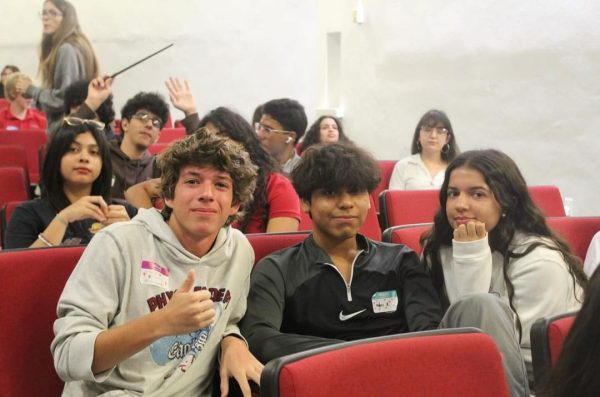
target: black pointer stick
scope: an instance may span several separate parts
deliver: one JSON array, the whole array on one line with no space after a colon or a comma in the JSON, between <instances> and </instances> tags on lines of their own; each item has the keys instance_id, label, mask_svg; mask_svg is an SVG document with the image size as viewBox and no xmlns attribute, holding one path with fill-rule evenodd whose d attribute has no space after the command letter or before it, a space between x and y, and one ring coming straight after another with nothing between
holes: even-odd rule
<instances>
[{"instance_id":1,"label":"black pointer stick","mask_svg":"<svg viewBox=\"0 0 600 397\"><path fill-rule=\"evenodd\" d=\"M169 48L173 46L175 44L171 43L165 47L155 52L136 62L117 72L111 75L110 78L113 78L122 73L143 62L152 57Z\"/></svg>"}]
</instances>

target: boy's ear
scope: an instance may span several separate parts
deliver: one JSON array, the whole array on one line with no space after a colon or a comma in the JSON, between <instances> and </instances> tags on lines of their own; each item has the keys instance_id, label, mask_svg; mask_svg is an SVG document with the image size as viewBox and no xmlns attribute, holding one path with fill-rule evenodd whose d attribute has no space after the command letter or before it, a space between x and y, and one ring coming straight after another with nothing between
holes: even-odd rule
<instances>
[{"instance_id":1,"label":"boy's ear","mask_svg":"<svg viewBox=\"0 0 600 397\"><path fill-rule=\"evenodd\" d=\"M124 117L121 121L121 133L125 133L128 129L129 125L129 120L125 118Z\"/></svg>"},{"instance_id":2,"label":"boy's ear","mask_svg":"<svg viewBox=\"0 0 600 397\"><path fill-rule=\"evenodd\" d=\"M310 201L304 200L306 199L301 199L301 208L302 212L309 213L310 213L311 204Z\"/></svg>"}]
</instances>

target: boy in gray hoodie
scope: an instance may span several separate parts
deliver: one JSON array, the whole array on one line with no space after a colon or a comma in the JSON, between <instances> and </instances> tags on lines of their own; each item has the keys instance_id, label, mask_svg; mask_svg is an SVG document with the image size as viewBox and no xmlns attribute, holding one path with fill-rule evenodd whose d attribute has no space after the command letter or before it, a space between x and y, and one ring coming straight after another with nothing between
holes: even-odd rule
<instances>
[{"instance_id":1,"label":"boy in gray hoodie","mask_svg":"<svg viewBox=\"0 0 600 397\"><path fill-rule=\"evenodd\" d=\"M235 377L245 396L250 396L249 379L259 383L262 366L250 353L236 325L244 314L254 253L246 238L238 231L229 226L245 203L251 199L255 183L256 168L240 145L222 137L200 132L172 145L158 160L162 171L163 211L141 210L133 220L108 227L98 233L87 248L67 283L58 304L58 318L54 325L55 338L51 346L57 372L66 383L62 396L116 396L138 394L146 396L210 396L211 382L219 353L222 394L227 395L229 377Z\"/></svg>"}]
</instances>

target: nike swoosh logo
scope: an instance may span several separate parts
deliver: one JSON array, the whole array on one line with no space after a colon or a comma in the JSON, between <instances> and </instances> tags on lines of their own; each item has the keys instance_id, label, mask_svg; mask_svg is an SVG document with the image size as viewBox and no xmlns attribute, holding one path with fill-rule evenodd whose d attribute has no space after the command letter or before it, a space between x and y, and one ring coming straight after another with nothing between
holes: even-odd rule
<instances>
[{"instance_id":1,"label":"nike swoosh logo","mask_svg":"<svg viewBox=\"0 0 600 397\"><path fill-rule=\"evenodd\" d=\"M341 312L340 310L339 319L341 321L346 321L360 314L365 311L367 310L365 309L362 310L348 314L347 315L343 314L343 309Z\"/></svg>"}]
</instances>

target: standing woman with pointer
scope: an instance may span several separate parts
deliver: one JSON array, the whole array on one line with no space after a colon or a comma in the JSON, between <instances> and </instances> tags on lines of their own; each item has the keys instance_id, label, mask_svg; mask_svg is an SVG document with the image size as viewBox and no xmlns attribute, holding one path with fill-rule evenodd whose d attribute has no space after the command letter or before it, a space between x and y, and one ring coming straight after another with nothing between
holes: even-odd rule
<instances>
[{"instance_id":1,"label":"standing woman with pointer","mask_svg":"<svg viewBox=\"0 0 600 397\"><path fill-rule=\"evenodd\" d=\"M48 131L53 131L62 121L65 89L72 83L81 80L90 80L96 77L99 72L98 62L90 41L82 32L80 28L76 11L72 4L65 0L48 0L44 2L43 9L40 14L43 26L43 33L40 47L39 70L42 82L41 87L27 84L23 84L17 87L18 92L23 92L34 99L37 107L45 112L48 120Z\"/></svg>"}]
</instances>

